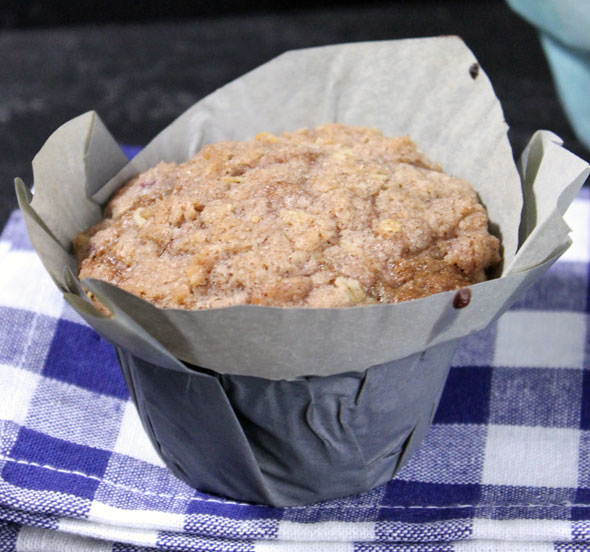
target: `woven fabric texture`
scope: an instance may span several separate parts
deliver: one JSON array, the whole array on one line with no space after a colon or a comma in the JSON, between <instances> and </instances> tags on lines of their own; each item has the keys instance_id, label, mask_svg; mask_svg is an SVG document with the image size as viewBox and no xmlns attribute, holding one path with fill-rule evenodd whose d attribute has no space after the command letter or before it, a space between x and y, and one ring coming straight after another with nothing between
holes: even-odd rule
<instances>
[{"instance_id":1,"label":"woven fabric texture","mask_svg":"<svg viewBox=\"0 0 590 552\"><path fill-rule=\"evenodd\" d=\"M88 550L93 551L298 551L309 550L375 552L390 550L441 551L528 550L581 550L590 548L590 342L589 338L590 194L584 188L567 213L574 243L558 263L510 310L488 329L464 340L457 354L431 430L410 463L390 482L365 494L310 506L281 509L233 502L193 490L169 473L147 439L127 390L113 350L65 304L28 242L21 214L15 211L1 234L0 245L0 551Z\"/></svg>"}]
</instances>

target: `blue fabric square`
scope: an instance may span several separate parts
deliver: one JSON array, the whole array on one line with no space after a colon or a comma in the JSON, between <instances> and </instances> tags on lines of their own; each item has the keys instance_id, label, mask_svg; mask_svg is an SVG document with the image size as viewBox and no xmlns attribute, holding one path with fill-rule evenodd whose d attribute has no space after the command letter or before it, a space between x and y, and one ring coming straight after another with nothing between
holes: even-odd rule
<instances>
[{"instance_id":1,"label":"blue fabric square","mask_svg":"<svg viewBox=\"0 0 590 552\"><path fill-rule=\"evenodd\" d=\"M514 304L512 308L531 310L539 309L546 310L561 310L579 312L584 312L586 308L588 283L588 267L585 263L569 262L562 261L552 266L525 294L521 299Z\"/></svg>"},{"instance_id":2,"label":"blue fabric square","mask_svg":"<svg viewBox=\"0 0 590 552\"><path fill-rule=\"evenodd\" d=\"M201 500L195 499L190 502L185 513L190 514L196 513L222 516L226 518L239 520L254 519L282 519L283 513L281 509L268 506L256 505L251 505L246 508L243 505L231 502L213 501Z\"/></svg>"},{"instance_id":3,"label":"blue fabric square","mask_svg":"<svg viewBox=\"0 0 590 552\"><path fill-rule=\"evenodd\" d=\"M590 430L590 370L587 369L583 371L582 382L581 414L580 428L584 430ZM589 345L587 342L587 348Z\"/></svg>"},{"instance_id":4,"label":"blue fabric square","mask_svg":"<svg viewBox=\"0 0 590 552\"><path fill-rule=\"evenodd\" d=\"M2 475L5 480L15 485L31 489L56 491L70 494L83 498L92 498L99 484L99 479L104 473L110 456L109 452L71 443L60 439L53 438L38 432L23 428L19 432L17 441L11 451L10 457L21 462L7 462L2 471ZM52 468L41 467L48 463Z\"/></svg>"},{"instance_id":5,"label":"blue fabric square","mask_svg":"<svg viewBox=\"0 0 590 552\"><path fill-rule=\"evenodd\" d=\"M459 525L454 531L452 524L445 524L450 533L444 537L452 540L464 537L469 534L471 526L471 520L475 515L475 508L470 506L449 507L439 508L428 507L424 508L401 508L395 507L382 509L379 514L379 520L376 525L376 533L379 540L406 540L416 529L416 524L425 524L446 521L456 521ZM408 529L401 528L394 523L412 524Z\"/></svg>"},{"instance_id":6,"label":"blue fabric square","mask_svg":"<svg viewBox=\"0 0 590 552\"><path fill-rule=\"evenodd\" d=\"M57 324L56 320L50 317L28 311L6 307L2 307L3 314L0 318L0 363L22 368L39 374L43 369L49 347L52 341Z\"/></svg>"},{"instance_id":7,"label":"blue fabric square","mask_svg":"<svg viewBox=\"0 0 590 552\"><path fill-rule=\"evenodd\" d=\"M531 368L509 368L499 367L494 370L492 381L492 397L490 405L490 422L501 425L518 425L578 428L580 423L580 413L582 394L582 371L573 369Z\"/></svg>"},{"instance_id":8,"label":"blue fabric square","mask_svg":"<svg viewBox=\"0 0 590 552\"><path fill-rule=\"evenodd\" d=\"M48 356L43 374L50 377L79 386L92 391L125 399L129 396L113 347L101 338L93 329L62 319L58 324Z\"/></svg>"},{"instance_id":9,"label":"blue fabric square","mask_svg":"<svg viewBox=\"0 0 590 552\"><path fill-rule=\"evenodd\" d=\"M491 381L491 367L462 366L451 368L433 423L448 423L481 424L488 422Z\"/></svg>"},{"instance_id":10,"label":"blue fabric square","mask_svg":"<svg viewBox=\"0 0 590 552\"><path fill-rule=\"evenodd\" d=\"M575 502L579 505L584 505L587 512L590 513L590 488L579 488L576 492Z\"/></svg>"},{"instance_id":11,"label":"blue fabric square","mask_svg":"<svg viewBox=\"0 0 590 552\"><path fill-rule=\"evenodd\" d=\"M417 507L425 505L446 507L461 504L476 504L481 494L481 486L477 484L446 484L406 481L395 479L387 484L382 506L405 506ZM380 513L379 519L383 519ZM391 511L385 508L386 512Z\"/></svg>"},{"instance_id":12,"label":"blue fabric square","mask_svg":"<svg viewBox=\"0 0 590 552\"><path fill-rule=\"evenodd\" d=\"M32 490L53 491L59 493L64 493L87 499L92 499L99 482L73 473L66 473L34 465L30 465L8 462L3 468L2 473L3 479L16 486L20 486Z\"/></svg>"}]
</instances>

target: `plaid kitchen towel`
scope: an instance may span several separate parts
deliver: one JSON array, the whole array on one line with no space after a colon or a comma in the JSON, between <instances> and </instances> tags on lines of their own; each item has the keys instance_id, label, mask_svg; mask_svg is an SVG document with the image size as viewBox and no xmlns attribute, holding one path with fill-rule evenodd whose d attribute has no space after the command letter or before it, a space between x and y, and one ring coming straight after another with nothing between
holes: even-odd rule
<instances>
[{"instance_id":1,"label":"plaid kitchen towel","mask_svg":"<svg viewBox=\"0 0 590 552\"><path fill-rule=\"evenodd\" d=\"M201 493L183 484L166 470L144 433L121 376L114 351L65 304L27 240L21 213L13 213L0 239L0 551L255 551L380 551L590 550L590 346L589 341L590 193L584 188L566 216L573 229L574 245L526 296L490 328L465 340L457 354L434 423L421 448L393 481L365 494L310 506L281 509L240 503Z\"/></svg>"}]
</instances>

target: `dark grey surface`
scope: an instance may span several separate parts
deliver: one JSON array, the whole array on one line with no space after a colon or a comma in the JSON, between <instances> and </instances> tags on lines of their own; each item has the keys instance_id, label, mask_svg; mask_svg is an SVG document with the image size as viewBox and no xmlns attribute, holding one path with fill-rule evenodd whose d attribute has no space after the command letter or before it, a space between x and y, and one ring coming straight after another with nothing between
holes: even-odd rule
<instances>
[{"instance_id":1,"label":"dark grey surface","mask_svg":"<svg viewBox=\"0 0 590 552\"><path fill-rule=\"evenodd\" d=\"M588 154L574 137L558 102L547 66L533 29L520 19L501 1L472 3L459 0L440 2L417 0L413 2L388 2L359 6L248 15L208 16L188 21L125 25L25 30L4 30L0 32L0 51L3 60L0 70L0 228L16 204L13 188L13 177L22 176L29 185L32 181L30 162L47 137L61 124L87 110L96 109L119 142L142 145L194 102L223 84L286 50L332 43L452 34L459 34L471 48L490 77L503 106L515 155L519 155L534 130L541 128L552 130L563 138L568 149L588 159Z\"/></svg>"}]
</instances>

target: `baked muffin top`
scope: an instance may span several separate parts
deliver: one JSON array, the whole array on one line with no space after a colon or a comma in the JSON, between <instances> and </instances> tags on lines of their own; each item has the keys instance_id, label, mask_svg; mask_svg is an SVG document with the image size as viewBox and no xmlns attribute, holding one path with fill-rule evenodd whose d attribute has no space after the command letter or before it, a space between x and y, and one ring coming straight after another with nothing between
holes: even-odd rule
<instances>
[{"instance_id":1,"label":"baked muffin top","mask_svg":"<svg viewBox=\"0 0 590 552\"><path fill-rule=\"evenodd\" d=\"M209 144L184 164L163 163L130 179L107 203L104 220L78 236L73 242L79 261L79 277L105 280L163 308L202 309L242 304L311 307L335 307L404 301L462 287L485 279L485 270L499 261L499 241L488 232L488 218L470 183L443 173L440 166L426 159L409 137L386 138L377 129L330 124L274 135L263 132L250 141Z\"/></svg>"}]
</instances>

